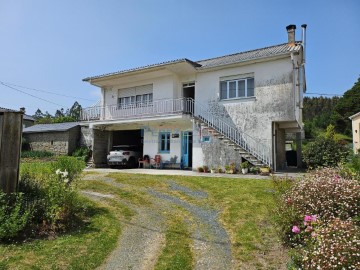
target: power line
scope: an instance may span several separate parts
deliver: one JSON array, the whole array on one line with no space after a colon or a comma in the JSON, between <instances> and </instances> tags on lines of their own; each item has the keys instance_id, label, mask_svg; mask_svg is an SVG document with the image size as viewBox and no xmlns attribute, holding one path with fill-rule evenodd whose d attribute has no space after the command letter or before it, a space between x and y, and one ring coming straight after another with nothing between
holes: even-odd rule
<instances>
[{"instance_id":1,"label":"power line","mask_svg":"<svg viewBox=\"0 0 360 270\"><path fill-rule=\"evenodd\" d=\"M34 98L36 98L43 101L59 106L64 107L64 108L68 106L65 106L48 100L44 99L28 93L19 89L15 88L0 81L0 84L4 85L4 86L14 90L30 96Z\"/></svg>"},{"instance_id":2,"label":"power line","mask_svg":"<svg viewBox=\"0 0 360 270\"><path fill-rule=\"evenodd\" d=\"M312 95L316 95L331 96L341 96L343 95L333 94L319 93L306 93L304 94Z\"/></svg>"},{"instance_id":3,"label":"power line","mask_svg":"<svg viewBox=\"0 0 360 270\"><path fill-rule=\"evenodd\" d=\"M37 89L36 88L32 88L15 84L11 83L5 82L0 81L0 83L9 85L26 89L34 91L36 91L51 94L59 96L61 96L69 98L80 99L88 101L95 101L95 100L83 98L67 95L57 93L49 91Z\"/></svg>"}]
</instances>

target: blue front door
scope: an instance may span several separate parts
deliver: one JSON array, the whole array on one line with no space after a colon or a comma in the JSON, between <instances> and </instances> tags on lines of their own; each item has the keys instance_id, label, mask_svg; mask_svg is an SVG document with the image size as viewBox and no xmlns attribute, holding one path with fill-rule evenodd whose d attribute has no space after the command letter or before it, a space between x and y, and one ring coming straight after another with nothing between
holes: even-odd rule
<instances>
[{"instance_id":1,"label":"blue front door","mask_svg":"<svg viewBox=\"0 0 360 270\"><path fill-rule=\"evenodd\" d=\"M192 132L190 132L186 131L188 132L183 132L182 137L182 166L185 167L190 167L191 165L191 157L192 137Z\"/></svg>"}]
</instances>

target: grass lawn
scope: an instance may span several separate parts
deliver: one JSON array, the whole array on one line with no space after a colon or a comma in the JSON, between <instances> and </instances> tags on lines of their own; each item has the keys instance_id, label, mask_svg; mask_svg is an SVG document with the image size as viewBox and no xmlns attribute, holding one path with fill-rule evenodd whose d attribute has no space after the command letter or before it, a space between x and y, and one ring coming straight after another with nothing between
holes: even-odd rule
<instances>
[{"instance_id":1,"label":"grass lawn","mask_svg":"<svg viewBox=\"0 0 360 270\"><path fill-rule=\"evenodd\" d=\"M151 197L138 189L151 188L160 192L171 194L191 203L213 208L220 212L220 221L230 236L232 254L237 263L237 267L243 269L282 269L287 259L286 254L281 248L273 226L270 222L271 218L270 212L274 205L271 180L234 179L222 178L161 176L114 173L107 175L119 183L126 184L126 188L116 188L107 183L96 180L80 181L79 188L114 195L116 199L107 199L91 203L86 200L89 205L89 216L86 226L78 230L59 237L53 240L36 240L28 242L8 245L0 243L0 269L94 269L101 264L115 247L122 229L119 220L130 220L135 213L121 202L125 201L135 205L151 205ZM171 269L192 269L194 265L194 255L191 249L191 240L185 220L186 216L184 209L178 209L178 213L185 213L174 216L170 215L166 216L168 226L165 235L166 240L155 267L156 270ZM180 191L169 190L168 180L172 180L178 184L196 190L201 190L208 193L209 197L203 200L197 200Z\"/></svg>"}]
</instances>

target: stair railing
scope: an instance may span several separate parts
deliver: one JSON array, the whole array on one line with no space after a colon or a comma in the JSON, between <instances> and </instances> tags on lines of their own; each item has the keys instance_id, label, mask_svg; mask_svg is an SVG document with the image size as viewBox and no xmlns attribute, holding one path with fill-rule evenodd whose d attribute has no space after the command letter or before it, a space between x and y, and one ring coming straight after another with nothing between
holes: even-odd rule
<instances>
[{"instance_id":1,"label":"stair railing","mask_svg":"<svg viewBox=\"0 0 360 270\"><path fill-rule=\"evenodd\" d=\"M215 130L221 134L226 138L234 143L239 146L247 152L263 163L271 167L272 162L271 155L271 149L266 145L260 142L249 135L245 133L238 130L235 126L228 123L228 121L224 120L219 116L215 116L207 107L191 98L187 98L185 102L186 105L184 109L194 117L204 123L209 127Z\"/></svg>"}]
</instances>

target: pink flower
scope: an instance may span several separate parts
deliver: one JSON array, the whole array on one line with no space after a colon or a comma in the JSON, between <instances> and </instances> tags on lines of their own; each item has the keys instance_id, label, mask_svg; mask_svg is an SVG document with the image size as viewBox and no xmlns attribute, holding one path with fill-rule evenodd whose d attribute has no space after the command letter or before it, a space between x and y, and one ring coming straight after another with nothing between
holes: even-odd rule
<instances>
[{"instance_id":1,"label":"pink flower","mask_svg":"<svg viewBox=\"0 0 360 270\"><path fill-rule=\"evenodd\" d=\"M313 238L317 236L318 235L314 232L312 232L311 234L311 238L312 236Z\"/></svg>"},{"instance_id":2,"label":"pink flower","mask_svg":"<svg viewBox=\"0 0 360 270\"><path fill-rule=\"evenodd\" d=\"M317 215L311 215L311 222L317 222Z\"/></svg>"},{"instance_id":3,"label":"pink flower","mask_svg":"<svg viewBox=\"0 0 360 270\"><path fill-rule=\"evenodd\" d=\"M305 230L305 232L311 232L313 230L312 226L308 226Z\"/></svg>"},{"instance_id":4,"label":"pink flower","mask_svg":"<svg viewBox=\"0 0 360 270\"><path fill-rule=\"evenodd\" d=\"M307 226L308 224L305 220L304 222L304 226Z\"/></svg>"},{"instance_id":5,"label":"pink flower","mask_svg":"<svg viewBox=\"0 0 360 270\"><path fill-rule=\"evenodd\" d=\"M297 226L293 226L292 228L292 232L296 234L300 233L300 228Z\"/></svg>"},{"instance_id":6,"label":"pink flower","mask_svg":"<svg viewBox=\"0 0 360 270\"><path fill-rule=\"evenodd\" d=\"M304 220L306 222L311 222L312 220L312 216L308 215L305 215Z\"/></svg>"}]
</instances>

